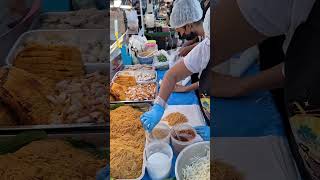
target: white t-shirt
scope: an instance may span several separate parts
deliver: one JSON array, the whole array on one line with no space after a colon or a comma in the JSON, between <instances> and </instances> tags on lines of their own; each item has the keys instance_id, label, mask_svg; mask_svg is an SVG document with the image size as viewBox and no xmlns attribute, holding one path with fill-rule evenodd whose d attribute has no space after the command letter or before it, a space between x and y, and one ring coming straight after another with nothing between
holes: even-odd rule
<instances>
[{"instance_id":1,"label":"white t-shirt","mask_svg":"<svg viewBox=\"0 0 320 180\"><path fill-rule=\"evenodd\" d=\"M246 20L258 31L263 34L267 36L274 36L283 34L287 35L283 48L285 52L286 52L296 28L303 22L306 21L315 1L316 0L237 0L240 9Z\"/></svg>"},{"instance_id":2,"label":"white t-shirt","mask_svg":"<svg viewBox=\"0 0 320 180\"><path fill-rule=\"evenodd\" d=\"M200 76L202 72L206 67L210 59L210 40L207 38L206 38L202 41L187 54L184 59L184 63L186 67L190 72L195 73L199 73L199 77Z\"/></svg>"}]
</instances>

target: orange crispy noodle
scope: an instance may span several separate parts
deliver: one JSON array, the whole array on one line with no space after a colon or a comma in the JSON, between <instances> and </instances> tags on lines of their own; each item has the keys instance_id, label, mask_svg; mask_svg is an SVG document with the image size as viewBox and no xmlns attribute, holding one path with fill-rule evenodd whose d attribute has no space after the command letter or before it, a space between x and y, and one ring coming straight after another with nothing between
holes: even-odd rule
<instances>
[{"instance_id":1,"label":"orange crispy noodle","mask_svg":"<svg viewBox=\"0 0 320 180\"><path fill-rule=\"evenodd\" d=\"M74 180L78 179L89 180L95 180L97 171L107 163L101 160L89 153L73 147L67 142L60 140L42 140L40 141L35 141L23 147L14 153L0 156L0 174L1 180L22 180L35 179L58 180Z\"/></svg>"},{"instance_id":2,"label":"orange crispy noodle","mask_svg":"<svg viewBox=\"0 0 320 180\"><path fill-rule=\"evenodd\" d=\"M110 171L111 177L125 179L131 179L138 178L141 174L143 163L143 155L145 139L145 133L140 121L141 112L129 106L122 106L110 112Z\"/></svg>"},{"instance_id":3,"label":"orange crispy noodle","mask_svg":"<svg viewBox=\"0 0 320 180\"><path fill-rule=\"evenodd\" d=\"M173 126L179 124L188 122L188 121L185 115L178 112L174 112L176 113L172 113L165 117L165 121L167 121L170 126Z\"/></svg>"}]
</instances>

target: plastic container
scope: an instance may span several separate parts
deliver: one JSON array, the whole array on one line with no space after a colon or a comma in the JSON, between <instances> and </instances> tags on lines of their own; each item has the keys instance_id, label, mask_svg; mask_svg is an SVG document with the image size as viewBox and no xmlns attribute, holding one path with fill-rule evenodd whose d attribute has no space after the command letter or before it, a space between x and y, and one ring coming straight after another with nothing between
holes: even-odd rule
<instances>
[{"instance_id":1,"label":"plastic container","mask_svg":"<svg viewBox=\"0 0 320 180\"><path fill-rule=\"evenodd\" d=\"M143 57L138 54L138 60L140 64L153 64L154 56L144 57Z\"/></svg>"},{"instance_id":2,"label":"plastic container","mask_svg":"<svg viewBox=\"0 0 320 180\"><path fill-rule=\"evenodd\" d=\"M170 134L172 144L174 151L175 154L179 154L184 148L196 142L201 141L195 130L192 126L187 123L182 123L184 124L179 124L172 127Z\"/></svg>"},{"instance_id":3,"label":"plastic container","mask_svg":"<svg viewBox=\"0 0 320 180\"><path fill-rule=\"evenodd\" d=\"M149 144L146 148L145 154L146 158L146 167L149 175L151 179L156 180L161 180L166 178L169 176L171 169L172 160L173 156L173 152L172 149L169 144L161 142L157 142L159 143L153 143Z\"/></svg>"},{"instance_id":4,"label":"plastic container","mask_svg":"<svg viewBox=\"0 0 320 180\"><path fill-rule=\"evenodd\" d=\"M170 128L166 123L162 122L160 122L154 129L152 132L147 134L147 143L163 142L169 144L170 144Z\"/></svg>"},{"instance_id":5,"label":"plastic container","mask_svg":"<svg viewBox=\"0 0 320 180\"><path fill-rule=\"evenodd\" d=\"M157 47L156 41L152 40L153 41L147 41L149 42L145 43L145 51L151 51L149 52L156 51L158 50L158 45Z\"/></svg>"},{"instance_id":6,"label":"plastic container","mask_svg":"<svg viewBox=\"0 0 320 180\"><path fill-rule=\"evenodd\" d=\"M197 157L201 158L206 156L208 151L210 151L210 142L208 141L204 141L206 142L199 142L191 145L186 148L178 155L175 166L175 171L176 179L179 180L184 180L182 171L187 165L191 165L194 160L194 159L192 158Z\"/></svg>"}]
</instances>

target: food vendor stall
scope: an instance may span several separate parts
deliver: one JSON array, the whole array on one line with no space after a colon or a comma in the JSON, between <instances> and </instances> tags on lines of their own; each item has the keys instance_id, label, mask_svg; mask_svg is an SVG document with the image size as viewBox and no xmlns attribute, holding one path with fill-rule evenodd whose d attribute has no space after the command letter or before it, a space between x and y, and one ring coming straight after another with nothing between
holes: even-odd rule
<instances>
[{"instance_id":1,"label":"food vendor stall","mask_svg":"<svg viewBox=\"0 0 320 180\"><path fill-rule=\"evenodd\" d=\"M203 165L203 169L204 173L210 173L208 169L210 146L208 141L204 141L201 136L197 134L194 127L199 126L205 126L208 124L202 112L200 102L195 91L180 93L172 93L168 101L168 106L164 113L163 118L151 133L146 133L141 124L140 120L140 116L151 108L161 85L161 81L168 69L174 65L180 58L177 55L179 40L176 33L167 25L165 20L159 19L157 4L165 2L160 1L153 4L153 11L148 4L154 1L148 1L146 11L149 15L144 17L140 22L144 23L136 33L129 32L128 25L125 32L115 34L110 34L110 38L115 38L115 42L110 47L111 64L110 71L110 111L110 179L159 179L174 178L181 179L185 173L194 174L193 166L199 166L196 164L191 164L191 158L198 156L202 157L197 162ZM123 22L113 18L109 23L115 28L114 33L121 28L115 27ZM182 85L191 85L191 78L189 77L179 83ZM163 12L169 10L161 8L161 15L167 18L167 14ZM118 5L120 10L129 11L122 8ZM126 12L127 15L136 14ZM142 16L136 16L138 19Z\"/></svg>"},{"instance_id":2,"label":"food vendor stall","mask_svg":"<svg viewBox=\"0 0 320 180\"><path fill-rule=\"evenodd\" d=\"M0 73L1 78L0 89L0 152L1 160L0 175L1 179L32 179L36 178L47 179L95 179L98 171L105 176L107 171L101 169L106 166L108 157L106 145L106 140L108 125L108 108L107 93L109 78L109 64L107 60L109 56L107 37L108 14L106 10L94 8L75 10L73 3L64 6L67 1L63 1L64 11L54 12L47 12L50 1L45 1L42 8L39 0L26 0L29 10L22 19L1 38L2 53L6 53L1 62ZM23 2L19 0L9 2ZM3 45L11 47L5 49ZM60 3L55 2L55 6ZM19 171L15 172L18 167Z\"/></svg>"}]
</instances>

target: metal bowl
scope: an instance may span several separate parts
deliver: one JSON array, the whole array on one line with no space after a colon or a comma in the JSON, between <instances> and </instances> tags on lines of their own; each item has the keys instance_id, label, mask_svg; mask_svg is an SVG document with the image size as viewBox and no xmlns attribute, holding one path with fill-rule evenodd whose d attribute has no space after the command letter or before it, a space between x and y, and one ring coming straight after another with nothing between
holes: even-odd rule
<instances>
[{"instance_id":1,"label":"metal bowl","mask_svg":"<svg viewBox=\"0 0 320 180\"><path fill-rule=\"evenodd\" d=\"M183 180L183 176L182 169L186 167L187 165L191 165L192 161L193 158L197 156L198 157L205 157L207 154L208 148L210 151L210 142L208 141L203 141L205 142L201 142L193 144L189 146L182 150L178 156L176 161L175 168L176 179L179 180Z\"/></svg>"}]
</instances>

